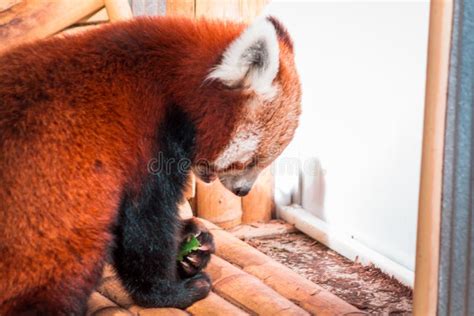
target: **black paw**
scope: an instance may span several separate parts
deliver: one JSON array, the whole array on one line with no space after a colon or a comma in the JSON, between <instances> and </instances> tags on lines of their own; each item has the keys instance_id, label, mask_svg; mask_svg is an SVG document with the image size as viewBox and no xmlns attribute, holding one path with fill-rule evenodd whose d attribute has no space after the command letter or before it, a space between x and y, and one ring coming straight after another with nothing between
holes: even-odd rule
<instances>
[{"instance_id":1,"label":"black paw","mask_svg":"<svg viewBox=\"0 0 474 316\"><path fill-rule=\"evenodd\" d=\"M200 221L194 218L183 221L182 240L181 238L180 248L194 236L197 238L200 243L200 248L184 256L182 260L178 262L178 273L182 279L189 278L196 275L206 267L210 260L211 256L215 251L215 247L212 234L208 230Z\"/></svg>"},{"instance_id":2,"label":"black paw","mask_svg":"<svg viewBox=\"0 0 474 316\"><path fill-rule=\"evenodd\" d=\"M199 273L194 276L188 279L184 280L184 287L189 291L189 295L193 298L193 303L198 300L205 298L209 293L211 291L212 285L211 281L209 277L206 273Z\"/></svg>"},{"instance_id":3,"label":"black paw","mask_svg":"<svg viewBox=\"0 0 474 316\"><path fill-rule=\"evenodd\" d=\"M182 289L178 296L176 303L172 307L180 308L181 309L185 309L193 304L198 301L207 297L212 288L211 281L209 277L206 273L199 273L194 276L185 280L182 280Z\"/></svg>"},{"instance_id":4,"label":"black paw","mask_svg":"<svg viewBox=\"0 0 474 316\"><path fill-rule=\"evenodd\" d=\"M210 279L206 273L199 273L194 276L176 283L172 283L168 280L162 280L153 284L153 286L145 291L135 291L132 295L135 303L143 307L171 307L185 309L195 303L195 302L204 298L208 295L212 287Z\"/></svg>"}]
</instances>

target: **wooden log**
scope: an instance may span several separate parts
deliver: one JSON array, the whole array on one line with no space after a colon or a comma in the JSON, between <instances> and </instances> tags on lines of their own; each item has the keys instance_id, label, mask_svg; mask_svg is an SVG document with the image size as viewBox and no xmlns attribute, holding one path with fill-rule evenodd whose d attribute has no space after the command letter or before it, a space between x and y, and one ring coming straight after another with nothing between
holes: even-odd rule
<instances>
[{"instance_id":1,"label":"wooden log","mask_svg":"<svg viewBox=\"0 0 474 316\"><path fill-rule=\"evenodd\" d=\"M190 199L195 197L196 193L196 180L195 175L191 172L187 181L187 182L184 194L185 199L189 200Z\"/></svg>"},{"instance_id":2,"label":"wooden log","mask_svg":"<svg viewBox=\"0 0 474 316\"><path fill-rule=\"evenodd\" d=\"M122 307L128 308L134 304L134 303L130 296L121 283L117 276L110 276L101 280L96 290L101 294L118 305Z\"/></svg>"},{"instance_id":3,"label":"wooden log","mask_svg":"<svg viewBox=\"0 0 474 316\"><path fill-rule=\"evenodd\" d=\"M123 308L121 308L116 304L101 294L97 292L93 292L89 298L87 305L87 311L86 315L89 316L132 316L133 314L129 311Z\"/></svg>"},{"instance_id":4,"label":"wooden log","mask_svg":"<svg viewBox=\"0 0 474 316\"><path fill-rule=\"evenodd\" d=\"M184 200L179 206L179 214L182 219L185 219L190 218L194 216L193 210L191 206L191 202L189 200L194 198L195 197L196 189L196 180L194 174L191 172L187 182L184 194Z\"/></svg>"},{"instance_id":5,"label":"wooden log","mask_svg":"<svg viewBox=\"0 0 474 316\"><path fill-rule=\"evenodd\" d=\"M166 3L166 15L178 15L185 16L190 18L194 18L195 16L195 0L167 0Z\"/></svg>"},{"instance_id":6,"label":"wooden log","mask_svg":"<svg viewBox=\"0 0 474 316\"><path fill-rule=\"evenodd\" d=\"M117 276L116 275L114 268L111 264L106 264L103 271L102 277L103 279L106 278L113 276Z\"/></svg>"},{"instance_id":7,"label":"wooden log","mask_svg":"<svg viewBox=\"0 0 474 316\"><path fill-rule=\"evenodd\" d=\"M203 17L201 16L228 19L241 20L240 11L240 0L228 0L224 1L220 0L195 0L195 13L196 17Z\"/></svg>"},{"instance_id":8,"label":"wooden log","mask_svg":"<svg viewBox=\"0 0 474 316\"><path fill-rule=\"evenodd\" d=\"M224 228L229 228L241 224L242 210L241 199L229 191L217 180L210 184L207 184L197 179L196 206L198 216L206 219Z\"/></svg>"},{"instance_id":9,"label":"wooden log","mask_svg":"<svg viewBox=\"0 0 474 316\"><path fill-rule=\"evenodd\" d=\"M255 17L259 15L265 6L270 1L266 0L228 0L224 1L220 0L196 0L196 17L204 16L240 20L246 22L251 22Z\"/></svg>"},{"instance_id":10,"label":"wooden log","mask_svg":"<svg viewBox=\"0 0 474 316\"><path fill-rule=\"evenodd\" d=\"M188 219L193 217L193 212L191 208L190 203L186 200L185 200L179 205L178 209L180 218L183 219Z\"/></svg>"},{"instance_id":11,"label":"wooden log","mask_svg":"<svg viewBox=\"0 0 474 316\"><path fill-rule=\"evenodd\" d=\"M193 315L219 316L221 315L244 316L249 314L236 306L227 301L213 292L211 292L208 297L202 300L198 301L188 308L187 311Z\"/></svg>"},{"instance_id":12,"label":"wooden log","mask_svg":"<svg viewBox=\"0 0 474 316\"><path fill-rule=\"evenodd\" d=\"M105 7L103 7L103 8L85 17L77 22L76 24L82 25L93 24L105 23L109 21L109 17L107 13L107 11Z\"/></svg>"},{"instance_id":13,"label":"wooden log","mask_svg":"<svg viewBox=\"0 0 474 316\"><path fill-rule=\"evenodd\" d=\"M273 220L267 223L263 223L243 224L228 230L227 231L236 237L242 240L265 237L270 237L283 234L292 233L297 231L294 225L289 224L281 220Z\"/></svg>"},{"instance_id":14,"label":"wooden log","mask_svg":"<svg viewBox=\"0 0 474 316\"><path fill-rule=\"evenodd\" d=\"M55 35L56 36L61 36L78 34L80 33L89 31L97 28L101 26L100 24L91 24L87 25L83 25L75 26L68 28L61 32Z\"/></svg>"},{"instance_id":15,"label":"wooden log","mask_svg":"<svg viewBox=\"0 0 474 316\"><path fill-rule=\"evenodd\" d=\"M260 14L265 6L269 1L270 0L240 0L240 15L242 20L246 22L251 22L254 18Z\"/></svg>"},{"instance_id":16,"label":"wooden log","mask_svg":"<svg viewBox=\"0 0 474 316\"><path fill-rule=\"evenodd\" d=\"M297 274L285 266L273 260L254 248L213 224L208 221L202 220L213 234L216 245L216 255L240 267L246 272L258 278L277 292L287 298L312 314L321 315L339 315L348 314L355 315L364 314L356 308L317 285Z\"/></svg>"},{"instance_id":17,"label":"wooden log","mask_svg":"<svg viewBox=\"0 0 474 316\"><path fill-rule=\"evenodd\" d=\"M206 269L213 281L213 290L222 297L236 305L253 314L262 315L309 315L308 313L290 301L262 283L258 278L246 273L217 256L213 256L209 265Z\"/></svg>"},{"instance_id":18,"label":"wooden log","mask_svg":"<svg viewBox=\"0 0 474 316\"><path fill-rule=\"evenodd\" d=\"M273 191L274 184L273 175L270 167L264 169L257 179L248 195L242 198L242 223L267 222L271 220L274 208Z\"/></svg>"},{"instance_id":19,"label":"wooden log","mask_svg":"<svg viewBox=\"0 0 474 316\"><path fill-rule=\"evenodd\" d=\"M413 308L414 315L437 315L440 236L442 202L443 168L446 111L447 105L449 66L452 31L454 0L432 0L430 8L429 39L428 44L428 62L427 69L422 154L419 201L415 278L415 286Z\"/></svg>"},{"instance_id":20,"label":"wooden log","mask_svg":"<svg viewBox=\"0 0 474 316\"><path fill-rule=\"evenodd\" d=\"M131 307L130 306L129 311L134 314L132 315L145 316L186 316L190 314L182 310L174 308L145 308L135 305Z\"/></svg>"},{"instance_id":21,"label":"wooden log","mask_svg":"<svg viewBox=\"0 0 474 316\"><path fill-rule=\"evenodd\" d=\"M56 33L75 23L82 18L100 9L103 5L103 0L60 0L54 1L34 0L24 1L11 1L6 5L1 7L0 14L0 53L11 47L27 42L46 37Z\"/></svg>"},{"instance_id":22,"label":"wooden log","mask_svg":"<svg viewBox=\"0 0 474 316\"><path fill-rule=\"evenodd\" d=\"M133 16L131 8L129 4L128 0L104 0L107 13L111 22L131 19Z\"/></svg>"}]
</instances>

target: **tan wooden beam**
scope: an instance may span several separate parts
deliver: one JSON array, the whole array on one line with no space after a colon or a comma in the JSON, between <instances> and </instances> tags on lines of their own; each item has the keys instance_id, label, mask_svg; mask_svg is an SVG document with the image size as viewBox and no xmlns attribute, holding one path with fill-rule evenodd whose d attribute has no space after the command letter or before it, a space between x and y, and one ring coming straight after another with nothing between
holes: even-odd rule
<instances>
[{"instance_id":1,"label":"tan wooden beam","mask_svg":"<svg viewBox=\"0 0 474 316\"><path fill-rule=\"evenodd\" d=\"M255 238L259 238L266 237L264 238L273 237L279 235L297 232L297 230L294 225L285 222L280 220L273 220L267 223L261 223L243 224L228 230L227 231L239 239L243 240Z\"/></svg>"},{"instance_id":2,"label":"tan wooden beam","mask_svg":"<svg viewBox=\"0 0 474 316\"><path fill-rule=\"evenodd\" d=\"M308 313L290 301L262 283L258 278L246 273L229 263L219 257L213 256L209 265L206 269L213 281L213 290L222 297L253 314L260 315L310 315Z\"/></svg>"},{"instance_id":3,"label":"tan wooden beam","mask_svg":"<svg viewBox=\"0 0 474 316\"><path fill-rule=\"evenodd\" d=\"M224 0L226 1L218 0L195 0L195 13L196 17L207 17L225 19L241 20L240 0Z\"/></svg>"},{"instance_id":4,"label":"tan wooden beam","mask_svg":"<svg viewBox=\"0 0 474 316\"><path fill-rule=\"evenodd\" d=\"M133 301L126 290L123 286L119 278L115 274L111 274L113 275L102 279L96 289L100 294L106 297L113 302L119 306L123 307L128 308L134 305Z\"/></svg>"},{"instance_id":5,"label":"tan wooden beam","mask_svg":"<svg viewBox=\"0 0 474 316\"><path fill-rule=\"evenodd\" d=\"M195 16L195 0L167 0L166 3L166 15L178 15L185 16L190 18L194 18Z\"/></svg>"},{"instance_id":6,"label":"tan wooden beam","mask_svg":"<svg viewBox=\"0 0 474 316\"><path fill-rule=\"evenodd\" d=\"M125 309L120 307L106 297L101 294L97 292L93 292L89 298L87 306L88 306L87 312L86 316L132 316L133 314L129 311Z\"/></svg>"},{"instance_id":7,"label":"tan wooden beam","mask_svg":"<svg viewBox=\"0 0 474 316\"><path fill-rule=\"evenodd\" d=\"M266 4L268 4L269 0L240 0L240 15L242 20L246 22L250 22L257 16L261 13Z\"/></svg>"},{"instance_id":8,"label":"tan wooden beam","mask_svg":"<svg viewBox=\"0 0 474 316\"><path fill-rule=\"evenodd\" d=\"M82 25L76 26L74 25L55 35L56 36L61 36L78 34L84 32L91 31L89 30L95 29L101 26L101 24L91 24L87 25Z\"/></svg>"},{"instance_id":9,"label":"tan wooden beam","mask_svg":"<svg viewBox=\"0 0 474 316\"><path fill-rule=\"evenodd\" d=\"M27 42L46 37L56 33L73 24L82 18L100 9L105 3L101 0L60 0L54 1L34 0L11 1L6 5L0 7L0 53L11 47Z\"/></svg>"},{"instance_id":10,"label":"tan wooden beam","mask_svg":"<svg viewBox=\"0 0 474 316\"><path fill-rule=\"evenodd\" d=\"M109 17L107 13L107 11L105 7L103 7L103 8L85 17L76 23L81 25L88 24L93 24L104 23L109 21Z\"/></svg>"},{"instance_id":11,"label":"tan wooden beam","mask_svg":"<svg viewBox=\"0 0 474 316\"><path fill-rule=\"evenodd\" d=\"M198 217L204 218L224 228L228 228L236 226L241 223L242 213L242 207L241 198L235 195L228 190L217 180L210 184L207 184L197 179L196 205Z\"/></svg>"},{"instance_id":12,"label":"tan wooden beam","mask_svg":"<svg viewBox=\"0 0 474 316\"><path fill-rule=\"evenodd\" d=\"M132 19L133 15L131 8L128 2L128 0L104 0L105 5L107 12L108 15L111 22Z\"/></svg>"},{"instance_id":13,"label":"tan wooden beam","mask_svg":"<svg viewBox=\"0 0 474 316\"><path fill-rule=\"evenodd\" d=\"M426 88L424 122L420 187L415 278L414 305L413 311L415 315L436 315L438 296L438 279L441 211L443 157L448 81L451 32L453 16L453 0L434 0L431 3L430 16L427 77Z\"/></svg>"},{"instance_id":14,"label":"tan wooden beam","mask_svg":"<svg viewBox=\"0 0 474 316\"><path fill-rule=\"evenodd\" d=\"M195 175L191 172L187 181L185 190L184 195L185 199L190 199L195 197L196 193L196 180Z\"/></svg>"},{"instance_id":15,"label":"tan wooden beam","mask_svg":"<svg viewBox=\"0 0 474 316\"><path fill-rule=\"evenodd\" d=\"M227 301L213 292L211 292L208 297L195 303L186 310L193 315L197 315L216 316L224 315L241 316L250 315L246 312Z\"/></svg>"},{"instance_id":16,"label":"tan wooden beam","mask_svg":"<svg viewBox=\"0 0 474 316\"><path fill-rule=\"evenodd\" d=\"M186 316L190 314L188 312L175 308L144 308L136 305L129 308L130 312L134 315L141 316Z\"/></svg>"},{"instance_id":17,"label":"tan wooden beam","mask_svg":"<svg viewBox=\"0 0 474 316\"><path fill-rule=\"evenodd\" d=\"M179 206L178 204L178 209L179 217L182 219L188 219L193 217L193 212L190 203L185 199Z\"/></svg>"},{"instance_id":18,"label":"tan wooden beam","mask_svg":"<svg viewBox=\"0 0 474 316\"><path fill-rule=\"evenodd\" d=\"M270 168L263 170L248 195L242 198L242 223L267 222L271 220L274 207L274 178Z\"/></svg>"}]
</instances>

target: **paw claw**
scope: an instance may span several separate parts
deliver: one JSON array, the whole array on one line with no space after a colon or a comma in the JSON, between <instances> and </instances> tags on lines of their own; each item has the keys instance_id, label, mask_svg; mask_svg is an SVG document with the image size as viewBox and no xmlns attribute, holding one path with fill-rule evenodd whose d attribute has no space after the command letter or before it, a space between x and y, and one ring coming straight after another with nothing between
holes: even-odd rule
<instances>
[{"instance_id":1,"label":"paw claw","mask_svg":"<svg viewBox=\"0 0 474 316\"><path fill-rule=\"evenodd\" d=\"M187 256L186 259L192 263L194 264L198 264L199 262L199 258L197 258L197 256L193 254L191 254Z\"/></svg>"},{"instance_id":2,"label":"paw claw","mask_svg":"<svg viewBox=\"0 0 474 316\"><path fill-rule=\"evenodd\" d=\"M190 264L186 262L183 260L181 263L185 269L186 268L187 270L191 269L191 268Z\"/></svg>"},{"instance_id":3,"label":"paw claw","mask_svg":"<svg viewBox=\"0 0 474 316\"><path fill-rule=\"evenodd\" d=\"M205 245L203 245L198 248L198 250L205 251L209 251L210 249L209 245L203 244Z\"/></svg>"}]
</instances>

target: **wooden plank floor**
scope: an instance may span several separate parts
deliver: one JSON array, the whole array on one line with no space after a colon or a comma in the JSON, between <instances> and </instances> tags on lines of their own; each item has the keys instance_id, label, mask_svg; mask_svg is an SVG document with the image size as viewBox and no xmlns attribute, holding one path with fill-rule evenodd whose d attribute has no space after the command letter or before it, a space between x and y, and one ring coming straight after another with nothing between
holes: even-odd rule
<instances>
[{"instance_id":1,"label":"wooden plank floor","mask_svg":"<svg viewBox=\"0 0 474 316\"><path fill-rule=\"evenodd\" d=\"M365 314L317 285L305 279L227 232L208 222L204 221L206 225L214 235L217 250L206 270L213 281L213 290L207 298L197 302L185 311L171 308L150 308L146 309L135 305L121 285L110 266L105 268L103 277L96 291L90 297L88 315L100 316L119 315L136 315L140 316L157 315L361 315Z\"/></svg>"}]
</instances>

